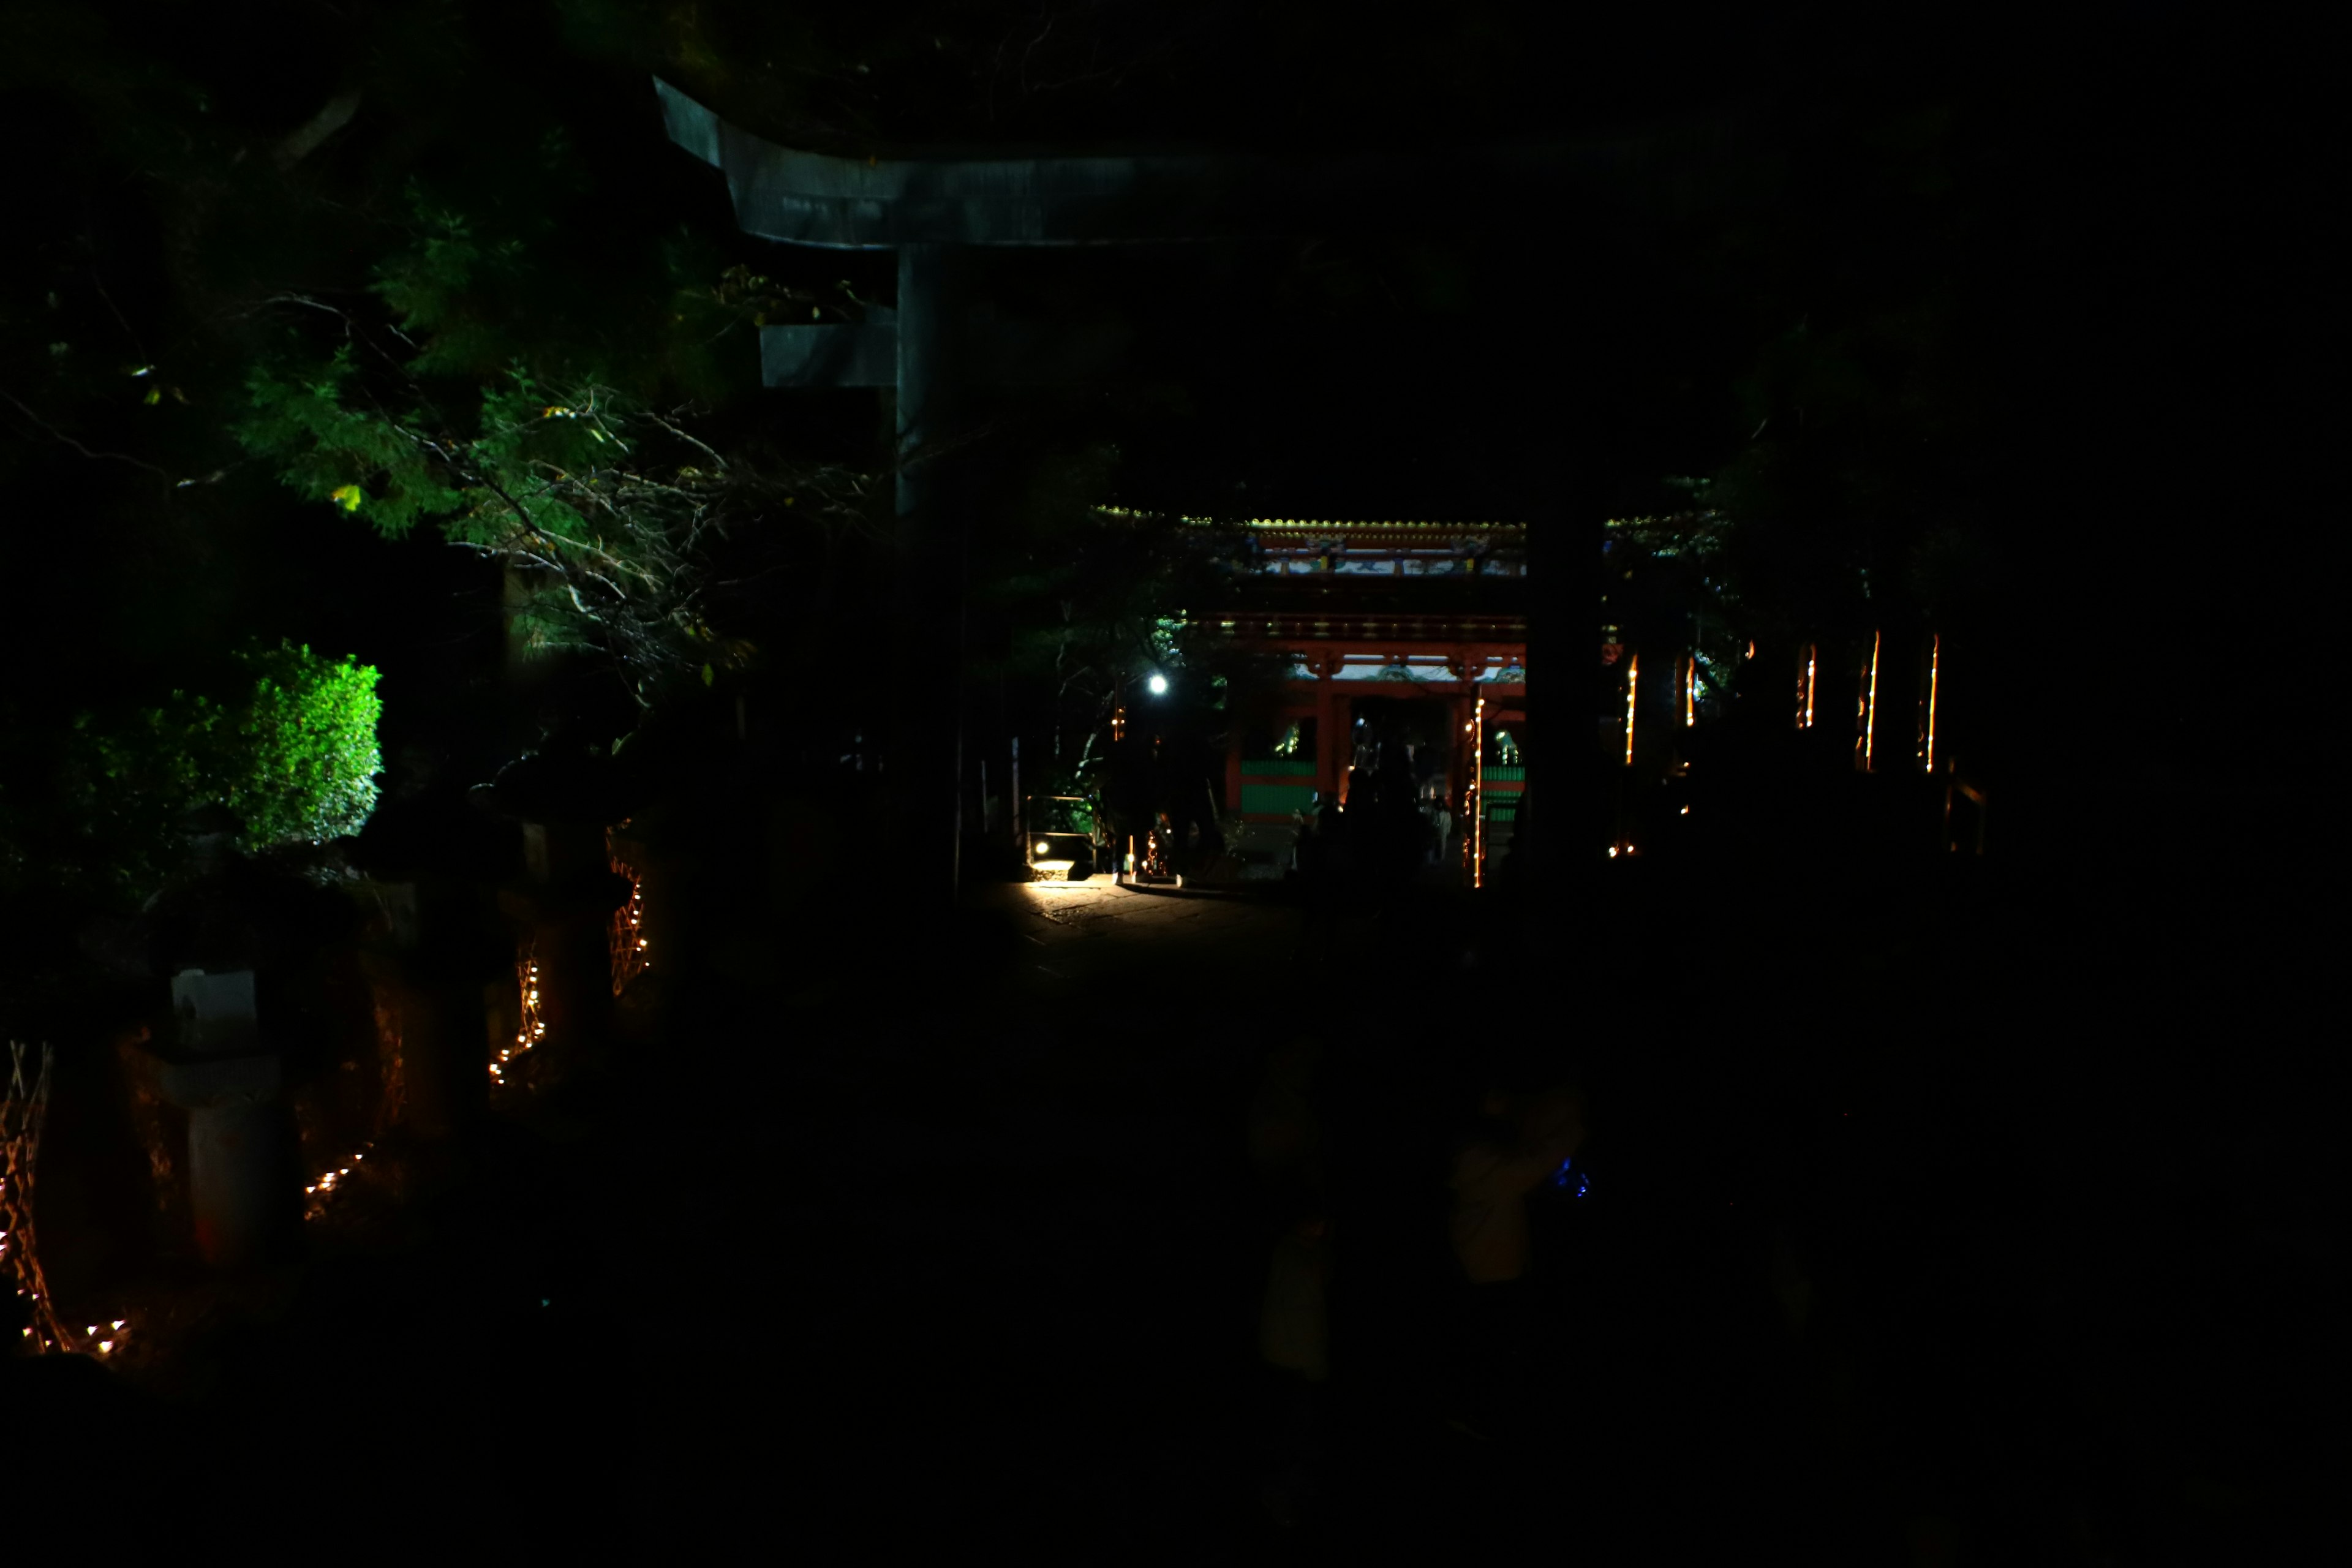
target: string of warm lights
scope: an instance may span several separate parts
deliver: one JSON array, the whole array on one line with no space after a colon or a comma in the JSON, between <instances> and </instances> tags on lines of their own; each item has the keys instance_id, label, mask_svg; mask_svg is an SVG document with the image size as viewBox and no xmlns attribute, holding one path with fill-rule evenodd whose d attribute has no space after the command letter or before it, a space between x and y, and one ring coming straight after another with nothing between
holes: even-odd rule
<instances>
[{"instance_id":1,"label":"string of warm lights","mask_svg":"<svg viewBox=\"0 0 2352 1568\"><path fill-rule=\"evenodd\" d=\"M643 931L642 875L615 854L611 862L614 872L630 880L630 897L614 915L610 930L613 995L619 997L633 980L649 965L648 942Z\"/></svg>"},{"instance_id":2,"label":"string of warm lights","mask_svg":"<svg viewBox=\"0 0 2352 1568\"><path fill-rule=\"evenodd\" d=\"M405 1062L398 1011L380 1005L375 1016L381 1085L371 1136L350 1154L346 1163L325 1171L305 1187L305 1220L317 1221L325 1215L331 1197L348 1184L377 1143L402 1118L406 1098Z\"/></svg>"},{"instance_id":3,"label":"string of warm lights","mask_svg":"<svg viewBox=\"0 0 2352 1568\"><path fill-rule=\"evenodd\" d=\"M51 1077L54 1050L44 1045L38 1069L28 1085L26 1073L26 1046L11 1040L11 1069L0 1099L0 1263L32 1321L20 1332L37 1353L90 1353L104 1359L122 1349L134 1331L130 1318L86 1325L79 1333L59 1315L39 1262L33 1225L33 1175ZM527 948L516 965L521 1022L513 1044L499 1050L488 1069L494 1083L503 1084L515 1060L545 1040L546 1027L540 1010L540 974L534 955ZM616 861L614 868L632 879L631 898L615 918L615 992L648 965L642 929L642 895L635 871ZM375 1147L373 1140L352 1152L343 1163L321 1173L304 1188L306 1222L323 1218L335 1194L348 1187ZM389 1076L398 1078L396 1058Z\"/></svg>"},{"instance_id":4,"label":"string of warm lights","mask_svg":"<svg viewBox=\"0 0 2352 1568\"><path fill-rule=\"evenodd\" d=\"M306 1202L305 1219L316 1220L326 1213L328 1198L349 1180L373 1145L370 1142L352 1153L345 1165L326 1172L305 1188Z\"/></svg>"},{"instance_id":5,"label":"string of warm lights","mask_svg":"<svg viewBox=\"0 0 2352 1568\"><path fill-rule=\"evenodd\" d=\"M9 1076L0 1098L0 1256L18 1298L25 1300L31 1322L20 1331L41 1352L71 1353L81 1348L56 1309L39 1258L34 1223L34 1178L54 1062L54 1047L45 1043L40 1049L38 1068L29 1085L25 1077L26 1045L11 1039ZM101 1354L113 1348L110 1340Z\"/></svg>"},{"instance_id":6,"label":"string of warm lights","mask_svg":"<svg viewBox=\"0 0 2352 1568\"><path fill-rule=\"evenodd\" d=\"M1470 815L1473 826L1473 889L1483 888L1485 797L1483 787L1484 776L1484 718L1486 700L1483 696L1476 699L1474 711L1472 752L1475 762L1471 785Z\"/></svg>"},{"instance_id":7,"label":"string of warm lights","mask_svg":"<svg viewBox=\"0 0 2352 1568\"><path fill-rule=\"evenodd\" d=\"M1639 656L1637 651L1630 659L1627 679L1626 734L1625 764L1631 766L1633 760L1637 690L1638 687Z\"/></svg>"},{"instance_id":8,"label":"string of warm lights","mask_svg":"<svg viewBox=\"0 0 2352 1568\"><path fill-rule=\"evenodd\" d=\"M488 1068L493 1083L503 1087L508 1081L504 1072L513 1062L543 1041L546 1027L540 1015L540 976L534 955L528 950L516 964L520 1001L520 1026L513 1044L500 1047Z\"/></svg>"}]
</instances>

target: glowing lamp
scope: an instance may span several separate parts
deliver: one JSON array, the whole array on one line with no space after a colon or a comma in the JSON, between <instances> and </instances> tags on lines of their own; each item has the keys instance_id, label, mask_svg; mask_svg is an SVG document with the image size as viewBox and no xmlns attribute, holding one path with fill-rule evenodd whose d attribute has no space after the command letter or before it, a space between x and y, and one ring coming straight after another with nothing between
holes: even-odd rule
<instances>
[{"instance_id":1,"label":"glowing lamp","mask_svg":"<svg viewBox=\"0 0 2352 1568\"><path fill-rule=\"evenodd\" d=\"M1168 681L1163 674L1155 673L1149 678L1147 684L1149 690L1154 695L1164 695L1168 689Z\"/></svg>"}]
</instances>

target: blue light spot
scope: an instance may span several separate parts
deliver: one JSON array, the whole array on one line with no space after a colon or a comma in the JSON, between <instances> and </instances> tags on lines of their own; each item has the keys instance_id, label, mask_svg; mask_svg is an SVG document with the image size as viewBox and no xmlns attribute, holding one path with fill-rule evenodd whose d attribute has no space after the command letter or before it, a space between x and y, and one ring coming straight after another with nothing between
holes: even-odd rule
<instances>
[{"instance_id":1,"label":"blue light spot","mask_svg":"<svg viewBox=\"0 0 2352 1568\"><path fill-rule=\"evenodd\" d=\"M551 1303L550 1299L542 1298L539 1304L543 1308L549 1307Z\"/></svg>"},{"instance_id":2,"label":"blue light spot","mask_svg":"<svg viewBox=\"0 0 2352 1568\"><path fill-rule=\"evenodd\" d=\"M1589 1174L1575 1165L1571 1158L1564 1162L1549 1180L1549 1184L1554 1188L1578 1198L1588 1197L1590 1191Z\"/></svg>"}]
</instances>

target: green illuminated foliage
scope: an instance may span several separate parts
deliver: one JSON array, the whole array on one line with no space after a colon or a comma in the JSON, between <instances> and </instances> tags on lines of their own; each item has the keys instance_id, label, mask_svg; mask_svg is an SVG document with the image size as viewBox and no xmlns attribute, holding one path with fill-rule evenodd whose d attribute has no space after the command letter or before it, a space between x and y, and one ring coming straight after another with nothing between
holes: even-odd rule
<instances>
[{"instance_id":1,"label":"green illuminated foliage","mask_svg":"<svg viewBox=\"0 0 2352 1568\"><path fill-rule=\"evenodd\" d=\"M244 654L237 662L251 681L239 706L227 709L226 742L214 757L215 778L227 805L247 822L247 843L257 847L283 843L315 842L358 833L374 807L382 760L376 738L383 705L375 691L379 671L348 658L335 662L285 643L276 650Z\"/></svg>"},{"instance_id":2,"label":"green illuminated foliage","mask_svg":"<svg viewBox=\"0 0 2352 1568\"><path fill-rule=\"evenodd\" d=\"M193 806L218 801L247 825L239 845L249 852L357 834L375 807L382 761L376 735L382 710L375 668L316 656L307 647L283 644L274 649L252 648L234 656L230 676L215 693L174 690L164 703L121 716L79 715L65 760L66 796L79 826L79 852L69 879L98 894L142 898L167 880L179 860L179 818Z\"/></svg>"}]
</instances>

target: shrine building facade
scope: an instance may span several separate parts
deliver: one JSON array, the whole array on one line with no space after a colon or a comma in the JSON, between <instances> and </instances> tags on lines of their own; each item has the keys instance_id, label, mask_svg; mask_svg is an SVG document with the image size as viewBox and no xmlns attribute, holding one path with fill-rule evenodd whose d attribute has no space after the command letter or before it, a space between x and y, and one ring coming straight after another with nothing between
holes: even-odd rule
<instances>
[{"instance_id":1,"label":"shrine building facade","mask_svg":"<svg viewBox=\"0 0 2352 1568\"><path fill-rule=\"evenodd\" d=\"M1240 551L1224 603L1187 616L1188 624L1247 653L1282 659L1287 671L1271 706L1236 718L1224 756L1224 807L1259 847L1286 848L1299 815L1327 798L1346 805L1378 772L1393 780L1401 765L1422 801L1445 804L1465 848L1482 843L1488 859L1507 843L1526 776L1528 596L1526 526L1518 522L1253 521L1204 525L1237 531Z\"/></svg>"}]
</instances>

